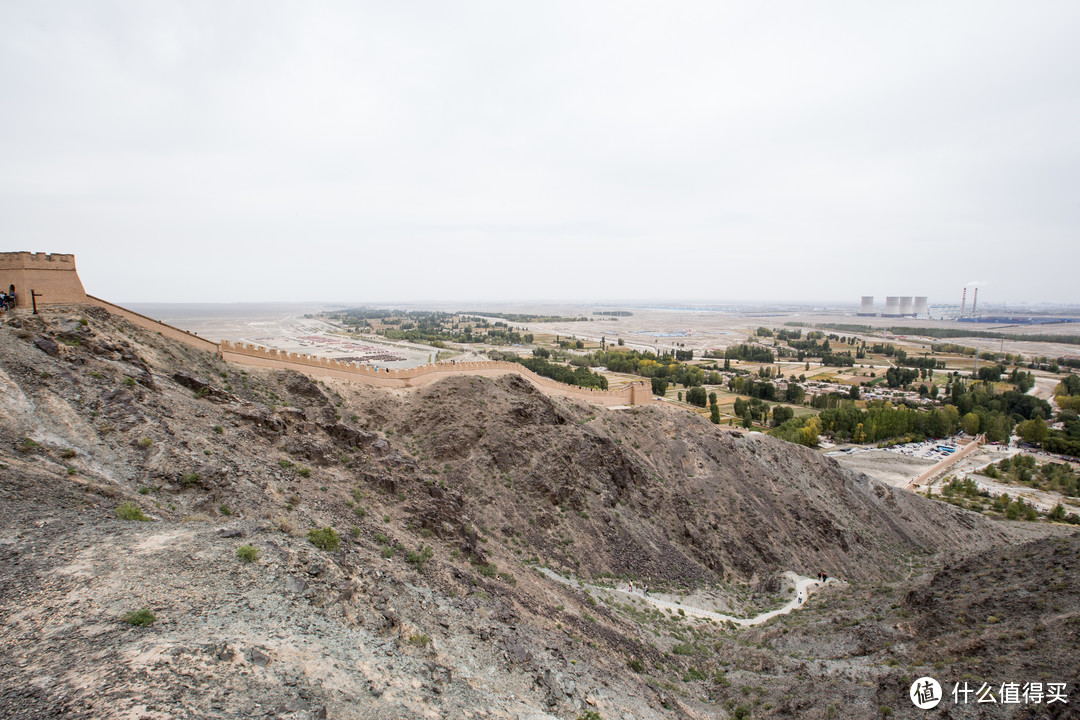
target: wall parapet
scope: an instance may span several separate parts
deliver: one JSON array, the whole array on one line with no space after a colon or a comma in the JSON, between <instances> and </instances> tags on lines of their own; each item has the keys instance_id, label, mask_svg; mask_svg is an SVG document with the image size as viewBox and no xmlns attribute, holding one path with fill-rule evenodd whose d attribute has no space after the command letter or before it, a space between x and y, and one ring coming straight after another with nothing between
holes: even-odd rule
<instances>
[{"instance_id":1,"label":"wall parapet","mask_svg":"<svg viewBox=\"0 0 1080 720\"><path fill-rule=\"evenodd\" d=\"M41 269L75 271L74 254L18 251L0 253L0 269Z\"/></svg>"},{"instance_id":2,"label":"wall parapet","mask_svg":"<svg viewBox=\"0 0 1080 720\"><path fill-rule=\"evenodd\" d=\"M166 323L114 304L91 295L87 295L85 301L89 304L104 308L111 313L122 317L139 326L190 346L220 355L220 349L218 343L200 337L188 331L182 330Z\"/></svg>"}]
</instances>

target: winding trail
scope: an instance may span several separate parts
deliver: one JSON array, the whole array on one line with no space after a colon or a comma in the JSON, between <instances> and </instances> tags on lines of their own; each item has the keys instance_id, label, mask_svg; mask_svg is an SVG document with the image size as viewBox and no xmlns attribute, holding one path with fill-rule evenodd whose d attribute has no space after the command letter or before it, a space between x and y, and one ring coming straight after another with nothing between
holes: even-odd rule
<instances>
[{"instance_id":1,"label":"winding trail","mask_svg":"<svg viewBox=\"0 0 1080 720\"><path fill-rule=\"evenodd\" d=\"M821 589L823 583L817 579L801 576L789 571L783 575L795 583L795 596L782 607L747 618L742 618L693 607L651 597L646 597L636 592L632 593L627 589L613 588L582 583L576 580L564 577L547 568L536 568L548 577L567 586L580 588L592 593L603 593L626 596L646 602L658 608L669 609L673 612L682 610L686 615L723 622L729 622L743 626L751 626L761 624L775 617L787 614L797 609L808 600L809 596ZM830 577L825 584L833 584L839 581ZM804 603L798 602L801 596Z\"/></svg>"}]
</instances>

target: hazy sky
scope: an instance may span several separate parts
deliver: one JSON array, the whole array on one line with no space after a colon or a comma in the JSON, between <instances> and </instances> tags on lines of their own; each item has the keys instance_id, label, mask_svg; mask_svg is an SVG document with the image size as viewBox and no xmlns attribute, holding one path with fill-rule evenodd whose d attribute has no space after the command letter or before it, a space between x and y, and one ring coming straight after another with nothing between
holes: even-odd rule
<instances>
[{"instance_id":1,"label":"hazy sky","mask_svg":"<svg viewBox=\"0 0 1080 720\"><path fill-rule=\"evenodd\" d=\"M1063 2L531 2L54 2L0 2L0 249L74 252L87 291L117 301L674 299L849 300L864 294L930 295L931 302L958 301L963 285L977 282L983 303L1080 300L1076 269L1080 248L1080 2Z\"/></svg>"}]
</instances>

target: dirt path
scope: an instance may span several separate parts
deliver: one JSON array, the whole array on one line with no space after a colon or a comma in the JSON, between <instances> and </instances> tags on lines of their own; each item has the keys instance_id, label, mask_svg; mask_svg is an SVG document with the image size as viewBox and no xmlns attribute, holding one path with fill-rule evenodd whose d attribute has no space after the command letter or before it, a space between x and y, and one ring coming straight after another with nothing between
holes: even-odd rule
<instances>
[{"instance_id":1,"label":"dirt path","mask_svg":"<svg viewBox=\"0 0 1080 720\"><path fill-rule=\"evenodd\" d=\"M741 618L642 595L638 592L631 593L628 589L612 588L581 583L577 580L566 578L547 568L538 568L544 575L563 584L584 589L591 593L600 592L622 596L628 596L647 602L658 608L668 609L672 611L682 611L687 615L724 622L730 622L744 626L751 626L761 624L777 616L787 614L799 608L811 595L823 586L819 580L798 575L789 571L783 574L795 583L795 597L779 608L748 618ZM829 578L826 583L838 582L833 578Z\"/></svg>"}]
</instances>

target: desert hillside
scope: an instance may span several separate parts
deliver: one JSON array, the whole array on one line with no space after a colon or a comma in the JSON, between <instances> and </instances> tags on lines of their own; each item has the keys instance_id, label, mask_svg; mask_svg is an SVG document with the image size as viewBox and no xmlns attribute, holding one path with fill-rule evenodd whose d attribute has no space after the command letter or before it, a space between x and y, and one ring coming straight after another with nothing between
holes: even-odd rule
<instances>
[{"instance_id":1,"label":"desert hillside","mask_svg":"<svg viewBox=\"0 0 1080 720\"><path fill-rule=\"evenodd\" d=\"M1077 674L1076 537L1028 540L1004 524L871 481L805 448L721 428L664 405L614 411L542 394L520 378L455 377L412 391L392 391L228 364L91 307L6 316L0 329L0 717L403 718L408 717L576 718L591 712L605 718L832 717L820 680L856 706L908 713L903 677L935 663L984 660L978 669L991 674L993 654L1008 653L1017 666ZM795 612L745 629L603 589L647 584L653 598L747 618L792 600L786 573L812 577L821 571L836 579ZM1006 568L1032 563L1058 582L1042 603L1032 583L980 577L973 556ZM959 612L983 629L1014 614L1026 637L971 642L955 624ZM129 622L144 608L155 618L146 626Z\"/></svg>"}]
</instances>

